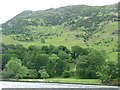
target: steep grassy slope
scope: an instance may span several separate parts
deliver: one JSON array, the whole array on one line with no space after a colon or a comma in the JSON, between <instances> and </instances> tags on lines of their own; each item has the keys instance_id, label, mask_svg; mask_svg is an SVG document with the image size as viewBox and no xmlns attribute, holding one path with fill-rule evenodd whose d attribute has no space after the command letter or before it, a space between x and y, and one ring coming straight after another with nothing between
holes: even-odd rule
<instances>
[{"instance_id":1,"label":"steep grassy slope","mask_svg":"<svg viewBox=\"0 0 120 90\"><path fill-rule=\"evenodd\" d=\"M76 30L74 29L80 28L86 32L91 34L97 31L97 29L101 29L104 25L104 23L108 23L109 21L113 21L117 20L118 5L117 4L113 4L113 5L100 6L96 6L92 7L92 6L81 5L71 6L63 7L55 9L50 9L42 11L24 11L13 18L2 25L3 31L6 34L17 34L21 33L23 34L28 31L31 31L31 28L28 27L32 26L51 26L62 25L62 24L66 27L70 28L72 30Z\"/></svg>"},{"instance_id":2,"label":"steep grassy slope","mask_svg":"<svg viewBox=\"0 0 120 90\"><path fill-rule=\"evenodd\" d=\"M44 35L51 34L52 34L54 35L48 36L42 36L34 41L29 42L27 41L21 41L15 40L17 35L3 35L3 43L6 44L21 44L26 47L30 46L31 45L41 46L42 45L53 45L57 46L62 45L67 46L69 48L72 46L76 45L80 45L82 47L88 48L86 47L93 48L99 50L103 50L107 51L108 55L110 60L116 60L117 58L117 51L116 53L117 47L117 43L118 37L116 36L119 36L115 33L113 32L117 32L118 28L117 27L118 23L116 22L112 22L110 23L105 25L103 30L101 31L103 32L99 32L90 37L88 41L86 42L85 43L83 37L76 37L75 35L86 33L80 30L75 31L71 31L67 29L62 26L48 27L44 27L46 26L42 27L40 26L36 28L37 27L32 27L35 29L34 32L44 33ZM41 43L41 39L39 38L45 38L45 43ZM20 37L23 37L22 34L19 34ZM38 37L36 36L35 36L33 37ZM54 34L55 33L55 36Z\"/></svg>"},{"instance_id":3,"label":"steep grassy slope","mask_svg":"<svg viewBox=\"0 0 120 90\"><path fill-rule=\"evenodd\" d=\"M108 59L112 60L116 60L117 59L117 55L118 31L117 12L117 4L113 4L115 5L99 6L95 6L95 7L83 5L71 6L63 7L55 9L50 9L42 11L25 11L21 13L7 22L2 25L3 41L1 41L5 44L21 44L27 47L31 45L41 46L42 45L53 45L57 46L62 45L66 46L71 49L71 46L80 45L81 47L90 48L94 48L98 50L105 50L108 54ZM45 43L41 43L41 39L45 39Z\"/></svg>"}]
</instances>

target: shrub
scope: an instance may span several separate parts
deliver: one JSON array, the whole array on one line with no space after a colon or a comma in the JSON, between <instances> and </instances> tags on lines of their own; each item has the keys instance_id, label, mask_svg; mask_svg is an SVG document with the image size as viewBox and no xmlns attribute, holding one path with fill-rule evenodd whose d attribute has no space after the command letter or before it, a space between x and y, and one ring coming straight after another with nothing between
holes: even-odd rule
<instances>
[{"instance_id":1,"label":"shrub","mask_svg":"<svg viewBox=\"0 0 120 90\"><path fill-rule=\"evenodd\" d=\"M40 75L40 78L45 79L49 77L49 75L45 69L40 70L38 71Z\"/></svg>"},{"instance_id":2,"label":"shrub","mask_svg":"<svg viewBox=\"0 0 120 90\"><path fill-rule=\"evenodd\" d=\"M41 43L45 43L45 39L43 38L41 38Z\"/></svg>"},{"instance_id":3,"label":"shrub","mask_svg":"<svg viewBox=\"0 0 120 90\"><path fill-rule=\"evenodd\" d=\"M62 73L62 77L65 78L67 78L71 76L71 72L66 70Z\"/></svg>"}]
</instances>

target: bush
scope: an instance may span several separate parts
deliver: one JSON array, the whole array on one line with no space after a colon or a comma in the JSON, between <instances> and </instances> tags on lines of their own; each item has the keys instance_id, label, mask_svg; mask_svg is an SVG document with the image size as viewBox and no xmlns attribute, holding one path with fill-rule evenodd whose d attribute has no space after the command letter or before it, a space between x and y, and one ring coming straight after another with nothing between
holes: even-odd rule
<instances>
[{"instance_id":1,"label":"bush","mask_svg":"<svg viewBox=\"0 0 120 90\"><path fill-rule=\"evenodd\" d=\"M37 70L33 69L29 69L28 74L26 78L34 79L38 78L38 74Z\"/></svg>"},{"instance_id":2,"label":"bush","mask_svg":"<svg viewBox=\"0 0 120 90\"><path fill-rule=\"evenodd\" d=\"M40 78L45 79L49 77L49 75L45 69L40 70L38 71L40 75Z\"/></svg>"},{"instance_id":3,"label":"bush","mask_svg":"<svg viewBox=\"0 0 120 90\"><path fill-rule=\"evenodd\" d=\"M41 38L41 43L45 43L45 39L43 38Z\"/></svg>"},{"instance_id":4,"label":"bush","mask_svg":"<svg viewBox=\"0 0 120 90\"><path fill-rule=\"evenodd\" d=\"M71 72L66 70L62 73L62 77L65 78L67 78L71 76Z\"/></svg>"}]
</instances>

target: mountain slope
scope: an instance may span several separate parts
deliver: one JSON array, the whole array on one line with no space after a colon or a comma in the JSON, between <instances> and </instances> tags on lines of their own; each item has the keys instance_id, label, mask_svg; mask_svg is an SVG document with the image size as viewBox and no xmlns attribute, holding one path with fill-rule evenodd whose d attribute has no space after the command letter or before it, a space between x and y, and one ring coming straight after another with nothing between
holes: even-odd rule
<instances>
[{"instance_id":1,"label":"mountain slope","mask_svg":"<svg viewBox=\"0 0 120 90\"><path fill-rule=\"evenodd\" d=\"M103 6L95 6L95 7L83 5L70 6L58 8L56 9L50 9L42 11L24 11L4 24L3 25L3 32L8 34L13 33L24 33L26 29L27 26L42 26L59 25L64 24L64 26L68 26L72 28L70 29L76 29L78 27L83 27L88 30L85 31L91 31L89 30L93 31L100 26L98 25L101 24L103 22L113 21L117 20L117 4L113 4L115 5Z\"/></svg>"},{"instance_id":2,"label":"mountain slope","mask_svg":"<svg viewBox=\"0 0 120 90\"><path fill-rule=\"evenodd\" d=\"M118 9L118 5L116 4L112 4L114 5L100 6L92 6L80 5L63 7L55 9L42 10L38 11L24 11L2 25L3 41L4 44L22 44L26 47L33 45L39 46L44 45L56 45L54 46L64 45L70 48L70 47L75 45L79 45L86 48L94 48L98 50L105 50L108 54L110 60L115 60L117 59L117 55L118 31L118 13L117 15ZM41 43L41 39L45 39L45 43Z\"/></svg>"}]
</instances>

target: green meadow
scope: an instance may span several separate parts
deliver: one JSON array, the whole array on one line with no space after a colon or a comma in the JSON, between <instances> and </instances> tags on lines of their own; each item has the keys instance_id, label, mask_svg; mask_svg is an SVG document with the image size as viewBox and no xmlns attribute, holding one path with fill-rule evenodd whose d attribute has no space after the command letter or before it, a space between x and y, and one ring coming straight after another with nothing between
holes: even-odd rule
<instances>
[{"instance_id":1,"label":"green meadow","mask_svg":"<svg viewBox=\"0 0 120 90\"><path fill-rule=\"evenodd\" d=\"M2 43L5 44L21 44L25 47L29 47L31 45L39 46L46 45L54 45L56 46L63 45L69 48L70 50L71 46L73 46L78 45L85 48L93 48L97 50L105 50L108 54L108 59L114 61L116 61L117 57L117 52L113 51L117 49L117 47L118 35L116 34L113 35L112 33L116 31L117 29L118 31L118 23L116 22L111 22L113 23L106 24L101 32L100 31L93 35L94 36L89 37L89 40L86 42L85 43L82 37L76 37L74 36L78 34L83 35L85 32L80 29L79 29L72 31L67 28L64 28L62 25L50 27L46 26L30 27L35 30L33 31L37 33L39 32L40 33L47 34L51 34L55 33L55 35L47 36L48 37L44 36L41 37L45 38L45 43L41 43L40 38L39 38L36 40L31 42L23 41L14 40L13 37L17 36L15 34L11 35L12 34L8 35L2 35ZM22 36L22 34L19 34L19 36ZM33 36L36 37L38 36ZM95 44L98 43L100 44Z\"/></svg>"}]
</instances>

